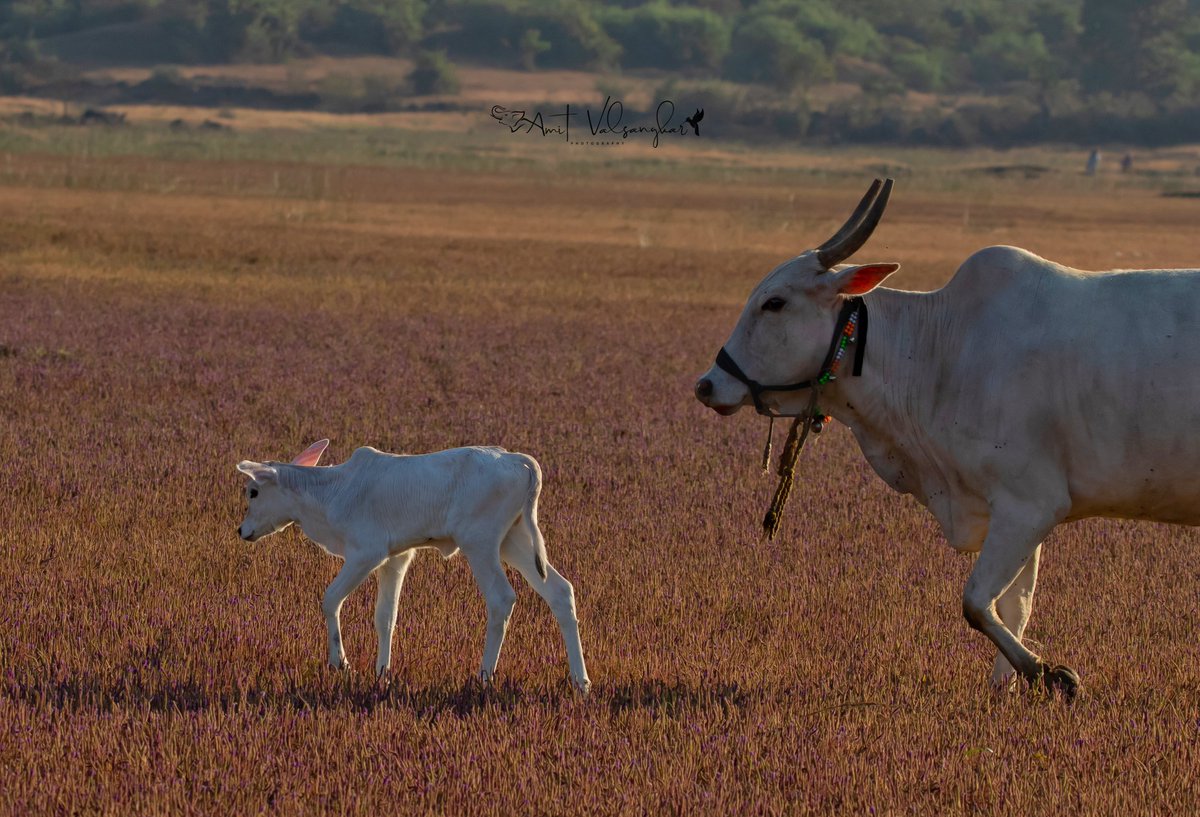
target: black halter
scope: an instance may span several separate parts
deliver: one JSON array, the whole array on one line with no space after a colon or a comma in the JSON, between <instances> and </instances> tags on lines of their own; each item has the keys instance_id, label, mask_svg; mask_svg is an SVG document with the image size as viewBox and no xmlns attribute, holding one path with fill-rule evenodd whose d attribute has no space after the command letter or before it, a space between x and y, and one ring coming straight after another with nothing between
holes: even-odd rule
<instances>
[{"instance_id":1,"label":"black halter","mask_svg":"<svg viewBox=\"0 0 1200 817\"><path fill-rule=\"evenodd\" d=\"M840 311L830 345L820 370L814 378L795 383L779 385L766 385L748 377L723 346L715 360L717 366L744 384L749 390L757 412L768 417L799 417L804 413L786 414L773 411L761 402L761 393L771 391L795 391L819 386L836 379L833 367L842 336L852 315L857 314L858 323L855 335L855 354L852 374L857 377L861 375L868 325L868 316L865 301L860 297L851 297L846 300Z\"/></svg>"}]
</instances>

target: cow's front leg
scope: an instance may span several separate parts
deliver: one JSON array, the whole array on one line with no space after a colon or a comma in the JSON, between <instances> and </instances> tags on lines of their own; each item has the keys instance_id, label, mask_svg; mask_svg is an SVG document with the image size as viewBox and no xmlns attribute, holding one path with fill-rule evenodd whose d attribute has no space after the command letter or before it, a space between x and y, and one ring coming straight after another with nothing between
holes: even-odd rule
<instances>
[{"instance_id":1,"label":"cow's front leg","mask_svg":"<svg viewBox=\"0 0 1200 817\"><path fill-rule=\"evenodd\" d=\"M337 669L344 669L348 667L342 643L340 628L340 611L343 603L350 593L360 585L379 564L378 559L366 559L361 556L348 558L339 572L324 594L322 608L328 630L329 664Z\"/></svg>"},{"instance_id":2,"label":"cow's front leg","mask_svg":"<svg viewBox=\"0 0 1200 817\"><path fill-rule=\"evenodd\" d=\"M1011 666L1033 685L1043 683L1053 690L1061 690L1069 700L1076 694L1079 683L1078 675L1067 667L1047 665L1035 654L1023 646L1019 639L1002 621L996 609L997 602L1030 564L1038 557L1040 543L1057 522L1059 518L1046 518L1047 514L1036 504L1007 504L993 507L988 533L977 561L964 590L963 603L964 615L970 625L984 633L995 645Z\"/></svg>"},{"instance_id":3,"label":"cow's front leg","mask_svg":"<svg viewBox=\"0 0 1200 817\"><path fill-rule=\"evenodd\" d=\"M374 620L378 639L376 670L377 677L381 676L390 668L391 656L391 647L396 620L398 597L407 571L415 554L414 549L391 558L378 568L377 575L378 588Z\"/></svg>"},{"instance_id":4,"label":"cow's front leg","mask_svg":"<svg viewBox=\"0 0 1200 817\"><path fill-rule=\"evenodd\" d=\"M1020 642L1031 614L1033 597L1036 583L1040 550L1039 545L1009 588L1005 591L997 603L997 610L1001 620ZM1015 676L1014 667L1002 653L998 653L994 665L992 684L997 692L1007 692Z\"/></svg>"}]
</instances>

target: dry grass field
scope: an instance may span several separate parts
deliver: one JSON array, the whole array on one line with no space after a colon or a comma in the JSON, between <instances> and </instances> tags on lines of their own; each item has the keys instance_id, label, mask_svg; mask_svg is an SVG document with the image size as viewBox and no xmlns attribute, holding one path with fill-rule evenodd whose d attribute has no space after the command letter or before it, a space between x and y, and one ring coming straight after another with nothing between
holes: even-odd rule
<instances>
[{"instance_id":1,"label":"dry grass field","mask_svg":"<svg viewBox=\"0 0 1200 817\"><path fill-rule=\"evenodd\" d=\"M539 165L503 169L19 154L0 156L0 591L0 810L7 814L311 813L646 814L1189 814L1200 808L1200 537L1190 529L1094 520L1059 529L1047 545L1029 637L1048 658L1077 668L1085 686L1074 706L1034 694L990 694L991 646L962 620L960 594L971 560L949 551L928 514L874 477L845 428L835 426L803 453L803 477L777 541L762 543L757 527L774 483L757 470L765 422L746 414L720 419L690 396L756 281L777 262L830 234L862 191L868 173L624 174L619 163L573 174ZM514 573L518 602L494 687L474 684L486 614L464 560L419 556L402 592L392 677L374 682L373 581L350 598L342 615L351 675L327 670L319 597L338 565L294 530L249 546L234 533L243 509L240 458L286 458L325 435L336 463L361 444L410 453L484 442L534 454L546 469L541 518L552 560L575 585L593 693L572 693L554 618ZM919 171L904 178L864 259L901 261L895 287L936 288L973 249L1010 242L1082 268L1198 265L1200 202L1106 179L931 181Z\"/></svg>"}]
</instances>

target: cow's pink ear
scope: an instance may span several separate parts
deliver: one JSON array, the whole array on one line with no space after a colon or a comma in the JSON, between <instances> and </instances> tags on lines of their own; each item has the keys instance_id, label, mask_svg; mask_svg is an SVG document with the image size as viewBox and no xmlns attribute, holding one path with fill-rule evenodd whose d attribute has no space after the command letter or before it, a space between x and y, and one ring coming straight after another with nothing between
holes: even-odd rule
<instances>
[{"instance_id":1,"label":"cow's pink ear","mask_svg":"<svg viewBox=\"0 0 1200 817\"><path fill-rule=\"evenodd\" d=\"M314 443L307 448L293 459L292 464L302 466L315 466L329 444L329 439L323 439Z\"/></svg>"},{"instance_id":2,"label":"cow's pink ear","mask_svg":"<svg viewBox=\"0 0 1200 817\"><path fill-rule=\"evenodd\" d=\"M896 263L876 263L845 268L836 272L838 290L842 295L855 296L863 295L873 290L901 266Z\"/></svg>"}]
</instances>

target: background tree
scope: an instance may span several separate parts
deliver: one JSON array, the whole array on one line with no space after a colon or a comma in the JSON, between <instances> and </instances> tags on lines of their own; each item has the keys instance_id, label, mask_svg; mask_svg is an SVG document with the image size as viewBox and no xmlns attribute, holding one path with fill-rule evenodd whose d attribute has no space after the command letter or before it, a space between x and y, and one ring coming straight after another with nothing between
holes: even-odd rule
<instances>
[{"instance_id":1,"label":"background tree","mask_svg":"<svg viewBox=\"0 0 1200 817\"><path fill-rule=\"evenodd\" d=\"M1082 9L1081 47L1086 57L1083 81L1088 90L1103 90L1116 93L1138 91L1160 98L1193 88L1198 78L1196 74L1196 8L1186 0L1085 0Z\"/></svg>"},{"instance_id":2,"label":"background tree","mask_svg":"<svg viewBox=\"0 0 1200 817\"><path fill-rule=\"evenodd\" d=\"M538 55L550 49L550 43L541 38L539 29L531 28L525 31L520 40L519 48L522 67L531 72L536 68L536 59Z\"/></svg>"},{"instance_id":3,"label":"background tree","mask_svg":"<svg viewBox=\"0 0 1200 817\"><path fill-rule=\"evenodd\" d=\"M725 67L725 77L737 81L769 84L786 91L806 87L832 76L832 68L824 48L819 42L804 35L792 23L769 14L762 14L751 18L735 29Z\"/></svg>"}]
</instances>

